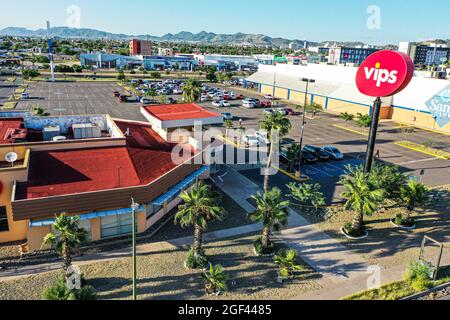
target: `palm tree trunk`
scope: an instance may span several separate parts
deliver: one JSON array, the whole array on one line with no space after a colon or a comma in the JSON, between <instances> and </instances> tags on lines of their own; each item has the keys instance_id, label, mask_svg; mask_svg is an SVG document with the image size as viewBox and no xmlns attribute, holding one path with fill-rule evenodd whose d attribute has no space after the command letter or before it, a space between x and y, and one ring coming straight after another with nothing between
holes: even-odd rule
<instances>
[{"instance_id":1,"label":"palm tree trunk","mask_svg":"<svg viewBox=\"0 0 450 320\"><path fill-rule=\"evenodd\" d=\"M273 150L273 141L271 141L271 142L269 150L269 157L267 162L266 171L264 177L264 192L268 192L269 190L269 172L272 164ZM272 138L272 134L271 135Z\"/></svg>"},{"instance_id":2,"label":"palm tree trunk","mask_svg":"<svg viewBox=\"0 0 450 320\"><path fill-rule=\"evenodd\" d=\"M269 247L270 237L270 228L269 226L265 226L263 229L262 234L262 246L265 250L266 249Z\"/></svg>"},{"instance_id":3,"label":"palm tree trunk","mask_svg":"<svg viewBox=\"0 0 450 320\"><path fill-rule=\"evenodd\" d=\"M359 212L355 212L355 214L352 223L352 228L354 231L358 231L361 230L363 221L363 214Z\"/></svg>"},{"instance_id":4,"label":"palm tree trunk","mask_svg":"<svg viewBox=\"0 0 450 320\"><path fill-rule=\"evenodd\" d=\"M193 247L194 253L196 256L200 256L202 253L202 239L203 231L201 227L197 224L195 224L194 237L194 242Z\"/></svg>"},{"instance_id":5,"label":"palm tree trunk","mask_svg":"<svg viewBox=\"0 0 450 320\"><path fill-rule=\"evenodd\" d=\"M69 269L71 265L71 261L72 261L67 243L64 245L63 256L63 268L65 275L66 280L72 275L70 274L69 273Z\"/></svg>"}]
</instances>

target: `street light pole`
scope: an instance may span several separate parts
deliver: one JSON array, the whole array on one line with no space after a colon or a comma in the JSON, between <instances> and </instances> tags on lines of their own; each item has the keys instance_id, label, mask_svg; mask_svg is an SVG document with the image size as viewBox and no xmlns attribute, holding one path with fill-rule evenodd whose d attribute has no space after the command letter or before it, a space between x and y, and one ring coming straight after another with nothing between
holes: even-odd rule
<instances>
[{"instance_id":1,"label":"street light pole","mask_svg":"<svg viewBox=\"0 0 450 320\"><path fill-rule=\"evenodd\" d=\"M137 281L137 277L136 256L136 212L139 208L139 204L135 202L133 198L132 199L131 207L132 211L132 267L133 271L132 280L132 296L133 300L137 300L137 284L136 286Z\"/></svg>"},{"instance_id":2,"label":"street light pole","mask_svg":"<svg viewBox=\"0 0 450 320\"><path fill-rule=\"evenodd\" d=\"M302 78L301 81L306 83L305 97L304 106L301 129L300 142L300 147L299 164L298 177L301 178L302 174L301 175L302 165L302 153L304 136L304 132L306 124L306 113L308 94L309 88L309 84L311 83L315 83L315 79Z\"/></svg>"},{"instance_id":3,"label":"street light pole","mask_svg":"<svg viewBox=\"0 0 450 320\"><path fill-rule=\"evenodd\" d=\"M379 96L375 101L373 106L372 121L370 130L366 156L364 171L365 173L369 173L371 171L374 157L374 153L376 142L378 127L381 110L382 99Z\"/></svg>"}]
</instances>

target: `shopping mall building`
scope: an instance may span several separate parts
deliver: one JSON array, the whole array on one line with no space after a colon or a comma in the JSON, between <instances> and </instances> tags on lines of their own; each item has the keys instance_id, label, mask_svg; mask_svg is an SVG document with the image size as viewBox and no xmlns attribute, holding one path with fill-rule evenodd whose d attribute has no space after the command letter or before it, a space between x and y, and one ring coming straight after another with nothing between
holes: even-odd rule
<instances>
[{"instance_id":1,"label":"shopping mall building","mask_svg":"<svg viewBox=\"0 0 450 320\"><path fill-rule=\"evenodd\" d=\"M339 114L345 112L355 114L360 113L364 114L371 113L373 98L362 95L358 90L355 83L357 68L341 66L317 64L309 64L305 66L278 64L274 66L260 64L258 72L246 79L246 86L251 84L260 92L264 94L271 94L278 98L287 100L300 104L304 103L306 91L306 83L300 80L304 78L317 80L309 84L308 101L320 104L328 112ZM427 129L450 133L450 81L439 79L415 76L408 87L397 95L383 99L381 119L389 119L401 123Z\"/></svg>"},{"instance_id":2,"label":"shopping mall building","mask_svg":"<svg viewBox=\"0 0 450 320\"><path fill-rule=\"evenodd\" d=\"M0 158L14 161L0 161L0 243L19 241L28 244L30 251L38 250L41 246L43 237L50 232L56 215L63 212L79 216L81 225L89 233L89 239L93 241L130 234L131 230L132 197L140 206L137 215L138 232L145 232L178 205L180 192L188 189L198 181L209 177L209 167L203 163L203 150L196 149L192 137L182 141L180 154L180 142L175 143L166 140L155 131L150 123L112 119L107 115L44 117L36 117L30 113L0 113ZM203 110L198 105L185 105L178 113L176 107L167 106L172 112L163 116L165 120L181 121L185 123L204 121L210 124L223 124L223 117ZM160 107L144 107L145 114L163 117ZM173 151L176 145L178 154L174 162Z\"/></svg>"}]
</instances>

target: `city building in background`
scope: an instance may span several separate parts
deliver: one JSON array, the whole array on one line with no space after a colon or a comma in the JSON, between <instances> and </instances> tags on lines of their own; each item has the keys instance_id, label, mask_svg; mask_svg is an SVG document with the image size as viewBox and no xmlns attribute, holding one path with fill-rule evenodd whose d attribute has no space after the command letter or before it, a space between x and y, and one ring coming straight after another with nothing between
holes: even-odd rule
<instances>
[{"instance_id":1,"label":"city building in background","mask_svg":"<svg viewBox=\"0 0 450 320\"><path fill-rule=\"evenodd\" d=\"M380 50L375 48L367 48L345 47L334 47L329 49L329 53L328 58L329 63L339 65L348 65L359 66L367 57L376 52Z\"/></svg>"},{"instance_id":2,"label":"city building in background","mask_svg":"<svg viewBox=\"0 0 450 320\"><path fill-rule=\"evenodd\" d=\"M158 55L161 56L174 56L174 52L173 48L158 48Z\"/></svg>"},{"instance_id":3,"label":"city building in background","mask_svg":"<svg viewBox=\"0 0 450 320\"><path fill-rule=\"evenodd\" d=\"M140 55L152 55L152 51L153 45L152 47L152 42L148 40L143 40L133 39L132 41L131 39L129 46L130 50L130 54L131 56Z\"/></svg>"},{"instance_id":4,"label":"city building in background","mask_svg":"<svg viewBox=\"0 0 450 320\"><path fill-rule=\"evenodd\" d=\"M421 45L408 42L401 42L399 45L399 51L405 53L410 56L413 61L415 65L426 65L424 66L440 65L445 62L450 60L450 48L445 45L441 45L435 44L429 46L425 45Z\"/></svg>"}]
</instances>

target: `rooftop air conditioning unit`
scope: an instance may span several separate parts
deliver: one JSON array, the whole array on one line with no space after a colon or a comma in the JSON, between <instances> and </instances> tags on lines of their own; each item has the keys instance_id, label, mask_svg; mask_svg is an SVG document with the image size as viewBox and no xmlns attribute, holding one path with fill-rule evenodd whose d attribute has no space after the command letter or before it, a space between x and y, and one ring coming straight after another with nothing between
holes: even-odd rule
<instances>
[{"instance_id":1,"label":"rooftop air conditioning unit","mask_svg":"<svg viewBox=\"0 0 450 320\"><path fill-rule=\"evenodd\" d=\"M61 131L59 126L48 126L43 128L43 140L46 141L52 141L54 137L61 136Z\"/></svg>"},{"instance_id":2,"label":"rooftop air conditioning unit","mask_svg":"<svg viewBox=\"0 0 450 320\"><path fill-rule=\"evenodd\" d=\"M72 127L73 132L74 136L74 139L82 139L101 138L102 136L101 129L98 125L91 123L88 123L84 124L73 124Z\"/></svg>"}]
</instances>

